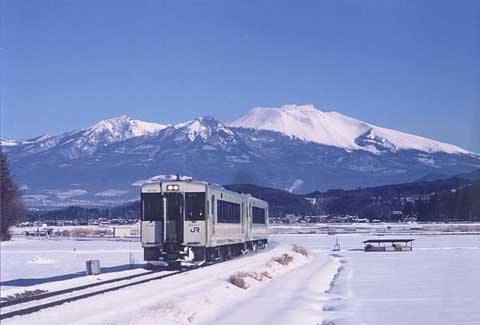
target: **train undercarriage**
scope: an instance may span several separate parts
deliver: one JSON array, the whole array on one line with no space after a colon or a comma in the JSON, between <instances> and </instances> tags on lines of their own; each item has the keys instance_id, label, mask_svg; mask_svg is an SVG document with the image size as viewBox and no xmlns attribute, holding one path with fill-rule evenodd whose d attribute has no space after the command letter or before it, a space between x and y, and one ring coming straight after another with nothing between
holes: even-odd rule
<instances>
[{"instance_id":1,"label":"train undercarriage","mask_svg":"<svg viewBox=\"0 0 480 325\"><path fill-rule=\"evenodd\" d=\"M217 262L228 260L241 255L251 252L255 252L260 249L264 249L268 243L268 239L262 239L243 243L229 244L214 247L194 246L186 246L182 244L174 243L166 243L161 247L144 247L144 258L148 263L153 265L158 264L179 265L183 262L197 264Z\"/></svg>"}]
</instances>

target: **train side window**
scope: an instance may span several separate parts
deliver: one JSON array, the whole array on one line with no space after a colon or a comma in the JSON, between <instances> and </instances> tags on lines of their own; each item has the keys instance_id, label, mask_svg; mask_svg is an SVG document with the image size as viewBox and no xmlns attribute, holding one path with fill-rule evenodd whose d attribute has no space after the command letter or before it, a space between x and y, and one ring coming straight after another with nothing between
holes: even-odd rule
<instances>
[{"instance_id":1,"label":"train side window","mask_svg":"<svg viewBox=\"0 0 480 325\"><path fill-rule=\"evenodd\" d=\"M218 223L226 223L239 224L240 222L240 204L221 200L217 200L217 219Z\"/></svg>"},{"instance_id":2,"label":"train side window","mask_svg":"<svg viewBox=\"0 0 480 325\"><path fill-rule=\"evenodd\" d=\"M141 193L142 209L142 214L141 219L145 221L163 221L163 199L160 193Z\"/></svg>"},{"instance_id":3,"label":"train side window","mask_svg":"<svg viewBox=\"0 0 480 325\"><path fill-rule=\"evenodd\" d=\"M252 207L252 223L259 224L265 224L265 209L260 208L256 207Z\"/></svg>"}]
</instances>

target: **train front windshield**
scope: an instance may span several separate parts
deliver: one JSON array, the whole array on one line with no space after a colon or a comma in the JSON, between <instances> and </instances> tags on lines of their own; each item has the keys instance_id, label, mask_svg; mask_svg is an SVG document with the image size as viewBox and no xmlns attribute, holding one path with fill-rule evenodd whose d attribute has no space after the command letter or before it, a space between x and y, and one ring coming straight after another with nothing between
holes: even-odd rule
<instances>
[{"instance_id":1,"label":"train front windshield","mask_svg":"<svg viewBox=\"0 0 480 325\"><path fill-rule=\"evenodd\" d=\"M182 213L183 203L183 195L179 193L168 193L164 194L160 193L142 193L141 197L142 207L142 221L163 221L164 215L164 205L166 202L167 212L167 220L172 220L183 219ZM185 220L192 221L205 220L205 193L185 193Z\"/></svg>"},{"instance_id":2,"label":"train front windshield","mask_svg":"<svg viewBox=\"0 0 480 325\"><path fill-rule=\"evenodd\" d=\"M163 206L163 198L161 193L141 193L142 215L142 220L147 221L163 221L163 215L164 211Z\"/></svg>"}]
</instances>

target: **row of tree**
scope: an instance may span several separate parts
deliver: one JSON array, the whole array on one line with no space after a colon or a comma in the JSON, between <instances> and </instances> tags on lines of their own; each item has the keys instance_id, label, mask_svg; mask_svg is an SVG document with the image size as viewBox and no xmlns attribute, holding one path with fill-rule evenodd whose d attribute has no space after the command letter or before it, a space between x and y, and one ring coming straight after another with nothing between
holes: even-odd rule
<instances>
[{"instance_id":1,"label":"row of tree","mask_svg":"<svg viewBox=\"0 0 480 325\"><path fill-rule=\"evenodd\" d=\"M454 221L480 221L480 181L465 187L452 191L440 193L435 193L430 196L428 200L423 200L419 199L414 202L409 202L404 207L403 214L417 217L418 221L439 221L443 222Z\"/></svg>"},{"instance_id":2,"label":"row of tree","mask_svg":"<svg viewBox=\"0 0 480 325\"><path fill-rule=\"evenodd\" d=\"M53 221L70 220L74 220L86 222L90 220L102 218L109 219L138 219L140 215L140 201L136 201L131 203L111 208L86 208L75 206L68 207L63 209L43 211L27 211L22 219L23 221L48 220Z\"/></svg>"}]
</instances>

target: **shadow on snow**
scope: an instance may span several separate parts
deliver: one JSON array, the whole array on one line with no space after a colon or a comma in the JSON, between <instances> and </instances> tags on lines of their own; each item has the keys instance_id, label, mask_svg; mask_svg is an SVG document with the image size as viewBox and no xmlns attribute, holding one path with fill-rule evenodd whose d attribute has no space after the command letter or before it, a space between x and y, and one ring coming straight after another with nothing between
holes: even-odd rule
<instances>
[{"instance_id":1,"label":"shadow on snow","mask_svg":"<svg viewBox=\"0 0 480 325\"><path fill-rule=\"evenodd\" d=\"M24 278L14 279L6 281L1 281L0 286L8 286L25 287L29 286L42 284L50 282L61 281L86 276L86 272L82 271L78 272L60 275L48 277L40 278ZM126 264L122 265L107 267L101 267L102 274L106 273L110 273L124 271L132 269L141 268L145 268L145 264Z\"/></svg>"}]
</instances>

